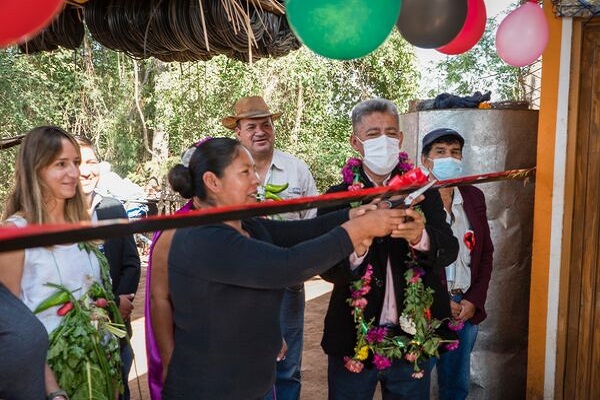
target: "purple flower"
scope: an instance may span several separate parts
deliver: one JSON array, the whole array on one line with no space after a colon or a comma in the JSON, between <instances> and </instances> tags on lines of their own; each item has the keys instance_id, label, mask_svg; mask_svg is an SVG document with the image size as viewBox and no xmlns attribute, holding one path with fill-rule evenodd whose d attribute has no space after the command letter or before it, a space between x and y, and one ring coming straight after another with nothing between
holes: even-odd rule
<instances>
[{"instance_id":1,"label":"purple flower","mask_svg":"<svg viewBox=\"0 0 600 400\"><path fill-rule=\"evenodd\" d=\"M425 275L425 270L419 267L413 267L412 270L412 276L409 280L409 283L413 284L418 282L421 277Z\"/></svg>"},{"instance_id":2,"label":"purple flower","mask_svg":"<svg viewBox=\"0 0 600 400\"><path fill-rule=\"evenodd\" d=\"M356 158L353 157L353 158L348 159L346 164L352 168L356 167L360 167L362 165L362 161L360 159Z\"/></svg>"},{"instance_id":3,"label":"purple flower","mask_svg":"<svg viewBox=\"0 0 600 400\"><path fill-rule=\"evenodd\" d=\"M366 338L367 342L372 343L379 343L383 341L385 336L387 333L387 329L383 327L377 327L369 330L366 336Z\"/></svg>"},{"instance_id":4,"label":"purple flower","mask_svg":"<svg viewBox=\"0 0 600 400\"><path fill-rule=\"evenodd\" d=\"M375 354L373 358L373 363L375 367L379 370L381 370L389 368L392 364L389 358L379 354Z\"/></svg>"},{"instance_id":5,"label":"purple flower","mask_svg":"<svg viewBox=\"0 0 600 400\"><path fill-rule=\"evenodd\" d=\"M350 167L347 165L346 165L342 168L341 173L342 174L344 183L348 184L352 184L354 178L354 174L352 171L351 167Z\"/></svg>"},{"instance_id":6,"label":"purple flower","mask_svg":"<svg viewBox=\"0 0 600 400\"><path fill-rule=\"evenodd\" d=\"M414 166L410 161L409 156L406 152L401 152L400 151L398 159L399 157L398 169L403 172L406 172L411 170L415 167Z\"/></svg>"},{"instance_id":7,"label":"purple flower","mask_svg":"<svg viewBox=\"0 0 600 400\"><path fill-rule=\"evenodd\" d=\"M453 319L448 322L448 328L453 331L458 331L462 329L464 325L464 322L461 320L455 320Z\"/></svg>"},{"instance_id":8,"label":"purple flower","mask_svg":"<svg viewBox=\"0 0 600 400\"><path fill-rule=\"evenodd\" d=\"M341 171L344 183L351 185L355 181L355 177L358 177L358 169L362 164L362 160L352 157L354 158L349 158L344 166Z\"/></svg>"},{"instance_id":9,"label":"purple flower","mask_svg":"<svg viewBox=\"0 0 600 400\"><path fill-rule=\"evenodd\" d=\"M451 351L456 350L459 346L459 340L456 340L451 342L445 345L446 349L446 350Z\"/></svg>"}]
</instances>

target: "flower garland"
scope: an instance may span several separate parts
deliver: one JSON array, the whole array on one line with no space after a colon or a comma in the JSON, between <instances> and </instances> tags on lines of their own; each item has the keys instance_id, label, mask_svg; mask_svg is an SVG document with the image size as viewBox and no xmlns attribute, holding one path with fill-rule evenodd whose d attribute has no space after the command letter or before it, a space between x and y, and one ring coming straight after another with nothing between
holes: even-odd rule
<instances>
[{"instance_id":1,"label":"flower garland","mask_svg":"<svg viewBox=\"0 0 600 400\"><path fill-rule=\"evenodd\" d=\"M348 159L341 171L341 174L343 178L343 182L348 186L348 190L352 191L364 188L364 184L361 181L360 168L362 165L362 160L358 158L353 157ZM410 161L408 154L405 152L399 152L399 161L396 168L403 174L413 169L414 165Z\"/></svg>"},{"instance_id":2,"label":"flower garland","mask_svg":"<svg viewBox=\"0 0 600 400\"><path fill-rule=\"evenodd\" d=\"M370 292L373 270L372 265L368 265L362 278L350 284L351 297L346 300L353 308L353 313L357 331L357 339L354 356L344 358L346 368L351 372L360 373L364 367L363 363L371 352L373 365L379 370L387 369L391 366L394 359L403 359L413 364L414 370L412 377L419 379L423 377L425 373L418 367L420 362L430 357L439 355L438 350L444 343L446 350L455 350L459 344L459 340L443 340L435 331L443 322L432 317L430 308L433 303L433 289L425 286L422 279L426 272L418 266L413 254L409 252L409 259L407 263L407 270L404 275L406 282L404 308L398 322L403 333L393 336L387 327L374 326L374 319L366 321L364 315L364 310L368 302L365 296ZM456 331L462 328L462 321L451 320L448 324L449 329Z\"/></svg>"}]
</instances>

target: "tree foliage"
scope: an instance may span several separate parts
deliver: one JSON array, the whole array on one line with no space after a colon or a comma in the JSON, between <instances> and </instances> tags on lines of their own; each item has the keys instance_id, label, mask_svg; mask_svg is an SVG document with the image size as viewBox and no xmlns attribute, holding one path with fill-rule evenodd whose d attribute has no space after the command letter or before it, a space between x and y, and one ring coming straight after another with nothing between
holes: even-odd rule
<instances>
[{"instance_id":1,"label":"tree foliage","mask_svg":"<svg viewBox=\"0 0 600 400\"><path fill-rule=\"evenodd\" d=\"M80 49L27 56L19 54L14 48L0 51L0 137L16 136L40 124L57 124L71 132L89 136L98 146L100 155L112 164L117 173L129 176L143 185L152 176L159 178L165 174L170 164L167 158L178 156L182 150L201 137L234 134L220 125L220 119L231 113L234 102L242 96L258 94L263 95L272 110L284 112L282 118L276 122L277 146L302 158L309 164L321 190L339 180L339 169L351 152L348 142L351 108L362 99L378 96L394 100L402 111L417 91L419 75L416 71L414 53L395 31L378 50L363 59L343 62L323 58L304 48L277 59L265 59L250 65L220 56L205 62L183 63L165 63L155 60L132 60L120 54L103 48L88 37ZM0 152L3 167L0 171L5 182L11 182L15 151Z\"/></svg>"},{"instance_id":2,"label":"tree foliage","mask_svg":"<svg viewBox=\"0 0 600 400\"><path fill-rule=\"evenodd\" d=\"M495 45L495 32L498 25L495 18L489 18L483 36L476 46L467 52L456 56L447 56L428 71L429 76L438 76L438 87L429 91L428 96L433 97L442 92L447 92L458 95L469 95L476 91L484 92L488 90L492 90L497 100L531 100L531 89L527 83L527 77L538 67L530 66L521 68L513 67L507 64L497 55Z\"/></svg>"}]
</instances>

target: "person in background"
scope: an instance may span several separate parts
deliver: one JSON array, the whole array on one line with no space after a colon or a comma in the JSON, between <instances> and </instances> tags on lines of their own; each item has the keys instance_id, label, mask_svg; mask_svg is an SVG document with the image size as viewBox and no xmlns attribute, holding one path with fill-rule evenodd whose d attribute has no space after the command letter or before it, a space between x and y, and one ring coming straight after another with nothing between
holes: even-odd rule
<instances>
[{"instance_id":1,"label":"person in background","mask_svg":"<svg viewBox=\"0 0 600 400\"><path fill-rule=\"evenodd\" d=\"M478 332L478 324L486 319L485 303L493 264L493 248L486 212L486 204L483 192L477 188L470 186L448 187L439 189L446 214L446 219L459 243L459 255L455 262L445 268L447 289L449 294L452 313L452 318L465 324L458 332L459 338L459 347L454 351L442 354L437 361L439 398L443 400L452 400L467 399L470 383L470 358ZM454 129L439 128L429 132L423 137L421 163L439 180L452 179L461 176L463 171L463 148L466 140Z\"/></svg>"},{"instance_id":2,"label":"person in background","mask_svg":"<svg viewBox=\"0 0 600 400\"><path fill-rule=\"evenodd\" d=\"M91 388L99 397L114 398L121 385L121 366L116 325L107 326L113 322L119 325L121 318L114 304L109 273L103 256L93 243L74 243L62 245L30 248L0 254L0 282L24 302L43 324L49 336L48 366L56 373L56 379L65 391L53 391L47 397L55 400L68 398L67 393L78 399ZM16 162L14 188L8 198L4 210L5 226L22 227L32 224L60 224L84 222L90 219L79 182L81 157L79 146L75 139L61 128L53 126L41 126L29 131L22 142ZM74 355L68 353L73 347L76 342L78 352Z\"/></svg>"},{"instance_id":3,"label":"person in background","mask_svg":"<svg viewBox=\"0 0 600 400\"><path fill-rule=\"evenodd\" d=\"M131 338L131 314L134 308L133 302L140 278L140 259L134 239L132 235L127 235L107 239L102 246L102 250L108 260L115 299L122 317L125 322L129 336ZM99 161L92 142L87 138L77 135L75 137L80 146L81 151L80 178L81 187L91 216L92 221L111 219L127 218L126 212L121 202L111 197L103 196L95 191L100 178ZM124 394L120 397L124 400L129 400L130 396L128 384L128 377L133 361L133 351L128 339L122 339L121 344L121 357L123 365Z\"/></svg>"},{"instance_id":4,"label":"person in background","mask_svg":"<svg viewBox=\"0 0 600 400\"><path fill-rule=\"evenodd\" d=\"M270 391L275 380L276 360L282 345L279 314L284 288L301 282L321 272L330 265L346 257L355 249L362 252L375 236L399 234L397 230L407 214L405 210L375 210L372 205L360 208L342 211L318 218L298 221L280 221L261 218L237 219L175 230L169 253L169 290L173 307L173 318L175 327L174 346L163 391L163 399L198 398L227 400L260 399ZM200 210L218 207L249 205L256 202L259 182L251 155L236 139L216 138L205 142L194 150L187 168L181 164L174 166L170 175L178 175L179 191L193 197Z\"/></svg>"},{"instance_id":5,"label":"person in background","mask_svg":"<svg viewBox=\"0 0 600 400\"><path fill-rule=\"evenodd\" d=\"M269 185L289 185L278 196L285 199L317 195L318 193L314 179L306 163L290 154L275 149L275 127L273 122L283 114L271 112L261 96L251 96L239 99L234 106L234 114L222 119L222 123L226 128L234 130L237 138L249 151L253 158L260 181L261 187L268 189ZM287 346L287 352L278 363L275 393L269 393L264 400L270 400L275 395L278 400L299 400L301 386L301 366L303 346L304 326L305 294L304 283L288 287L285 291L281 309L281 326L283 337ZM313 209L279 215L275 217L287 220L293 220L313 218L317 211Z\"/></svg>"},{"instance_id":6,"label":"person in background","mask_svg":"<svg viewBox=\"0 0 600 400\"><path fill-rule=\"evenodd\" d=\"M384 235L374 240L367 252L357 252L321 275L334 284L324 324L324 332L321 344L328 357L328 395L330 400L372 400L379 382L384 399L429 400L432 360L420 362L421 379L414 378L413 365L403 358L391 359L389 369L380 372L373 364L373 356L368 357L362 369L353 371L348 362L358 347L356 324L348 299L353 295L349 286L369 273L369 264L372 269L372 284L369 292L365 296L367 306L364 310L364 321L374 320L375 324L389 332L400 332L399 319L403 309L406 283L404 277L410 252L424 272L423 283L434 291L431 315L439 320L450 318L450 309L441 279L443 268L456 258L458 246L447 223L438 191L429 189L424 194L424 199L419 205L421 212L409 207L406 211L411 218L402 224L401 234L397 236ZM356 188L368 188L385 185L392 177L407 171L406 160L400 152L403 136L400 130L397 108L391 101L383 99L370 99L357 104L352 111L352 131L349 143L362 157L350 159L343 171L344 182L329 189L328 193L347 191ZM455 339L456 335L448 330L439 328L438 333L442 338ZM326 215L341 207L319 208L319 215Z\"/></svg>"}]
</instances>

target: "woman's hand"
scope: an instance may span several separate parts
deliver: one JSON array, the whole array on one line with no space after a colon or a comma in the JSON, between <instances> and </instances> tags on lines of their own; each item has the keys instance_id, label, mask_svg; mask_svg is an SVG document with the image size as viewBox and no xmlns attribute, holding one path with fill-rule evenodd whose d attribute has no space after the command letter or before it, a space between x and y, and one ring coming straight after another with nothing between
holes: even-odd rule
<instances>
[{"instance_id":1,"label":"woman's hand","mask_svg":"<svg viewBox=\"0 0 600 400\"><path fill-rule=\"evenodd\" d=\"M377 204L379 201L379 199L376 199L369 203L370 204L363 205L356 207L350 209L349 214L349 219L351 220L364 215L368 212L371 211L378 209Z\"/></svg>"},{"instance_id":2,"label":"woman's hand","mask_svg":"<svg viewBox=\"0 0 600 400\"><path fill-rule=\"evenodd\" d=\"M375 209L367 211L362 215L345 222L342 226L348 233L355 249L357 250L357 254L362 254L366 251L365 244L369 243L375 237L383 237L388 235L401 224L406 216L406 211L397 209Z\"/></svg>"}]
</instances>

